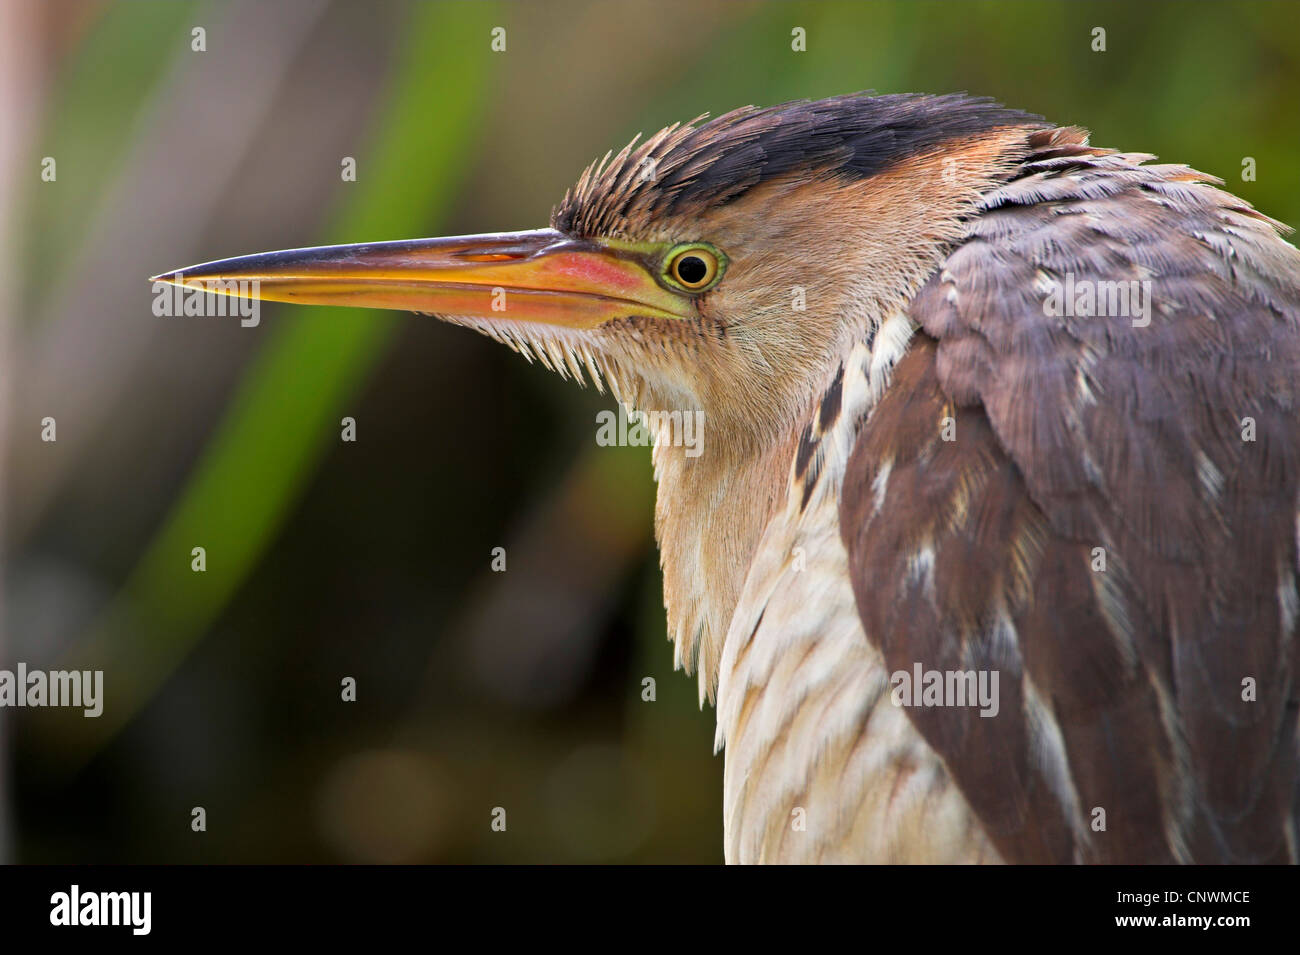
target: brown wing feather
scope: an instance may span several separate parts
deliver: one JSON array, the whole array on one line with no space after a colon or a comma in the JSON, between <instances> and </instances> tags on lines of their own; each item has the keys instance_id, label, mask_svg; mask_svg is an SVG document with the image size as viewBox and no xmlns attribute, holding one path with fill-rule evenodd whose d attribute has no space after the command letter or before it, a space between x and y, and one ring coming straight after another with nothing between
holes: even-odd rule
<instances>
[{"instance_id":1,"label":"brown wing feather","mask_svg":"<svg viewBox=\"0 0 1300 955\"><path fill-rule=\"evenodd\" d=\"M895 669L999 669L1002 711L990 720L970 710L910 707L908 715L945 760L1006 859L1025 861L1295 861L1297 801L1297 495L1300 485L1300 254L1277 236L1275 224L1184 166L1140 165L1147 157L1089 149L1075 130L1038 133L1022 174L987 196L968 236L915 298L912 314L923 330L859 438L846 475L841 520L863 627ZM1069 277L1075 282L1150 281L1150 325L1120 317L1050 316L1043 305L1049 289ZM955 423L955 441L941 440L944 417ZM1096 808L1105 809L1106 831L1092 829ZM1246 678L1256 681L1256 700L1242 700Z\"/></svg>"}]
</instances>

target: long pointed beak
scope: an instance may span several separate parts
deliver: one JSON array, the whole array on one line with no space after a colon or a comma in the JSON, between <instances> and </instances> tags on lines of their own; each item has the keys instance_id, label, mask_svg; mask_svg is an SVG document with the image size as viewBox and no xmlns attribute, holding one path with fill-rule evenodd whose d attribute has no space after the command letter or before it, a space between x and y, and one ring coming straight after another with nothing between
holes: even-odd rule
<instances>
[{"instance_id":1,"label":"long pointed beak","mask_svg":"<svg viewBox=\"0 0 1300 955\"><path fill-rule=\"evenodd\" d=\"M636 254L568 236L553 229L520 232L333 246L264 253L210 262L153 277L151 281L270 301L407 310L442 315L531 322L571 328L590 328L614 318L637 316L683 319L695 314L691 299L662 287Z\"/></svg>"}]
</instances>

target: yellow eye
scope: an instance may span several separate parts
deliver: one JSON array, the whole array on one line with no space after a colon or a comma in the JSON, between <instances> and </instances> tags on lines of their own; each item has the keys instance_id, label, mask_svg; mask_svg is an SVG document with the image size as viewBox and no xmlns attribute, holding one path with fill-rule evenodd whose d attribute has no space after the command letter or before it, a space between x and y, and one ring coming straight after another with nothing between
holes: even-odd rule
<instances>
[{"instance_id":1,"label":"yellow eye","mask_svg":"<svg viewBox=\"0 0 1300 955\"><path fill-rule=\"evenodd\" d=\"M719 256L708 248L696 245L678 251L670 257L667 268L668 277L673 281L689 291L697 291L708 287L717 279L720 268Z\"/></svg>"}]
</instances>

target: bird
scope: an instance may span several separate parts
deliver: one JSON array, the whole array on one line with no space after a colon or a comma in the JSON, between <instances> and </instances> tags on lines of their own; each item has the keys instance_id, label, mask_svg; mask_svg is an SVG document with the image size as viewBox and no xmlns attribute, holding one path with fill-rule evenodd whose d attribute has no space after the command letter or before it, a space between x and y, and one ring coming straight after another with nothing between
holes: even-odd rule
<instances>
[{"instance_id":1,"label":"bird","mask_svg":"<svg viewBox=\"0 0 1300 955\"><path fill-rule=\"evenodd\" d=\"M224 259L153 277L157 283L301 304L343 304L420 312L485 334L563 376L591 382L654 423L655 525L674 660L716 710L716 749L723 754L722 847L727 863L1272 863L1297 862L1300 558L1300 258L1283 225L1222 188L1222 180L1150 154L1091 146L1089 132L973 95L859 93L730 111L670 126L590 165L554 209L547 229L298 249ZM701 441L692 450L674 430L682 415L699 416Z\"/></svg>"}]
</instances>

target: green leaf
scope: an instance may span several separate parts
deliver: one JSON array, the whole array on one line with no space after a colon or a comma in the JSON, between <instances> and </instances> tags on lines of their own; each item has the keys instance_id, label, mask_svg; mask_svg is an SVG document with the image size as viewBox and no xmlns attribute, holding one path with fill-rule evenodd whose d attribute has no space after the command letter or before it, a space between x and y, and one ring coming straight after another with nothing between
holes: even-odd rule
<instances>
[{"instance_id":1,"label":"green leaf","mask_svg":"<svg viewBox=\"0 0 1300 955\"><path fill-rule=\"evenodd\" d=\"M405 315L343 308L283 311L268 341L249 368L183 493L122 591L92 634L70 652L75 668L105 670L105 706L102 718L77 722L88 755L135 715L194 647L257 564L289 514L329 444L339 440L339 420L348 398L357 392ZM426 235L449 207L470 157L486 102L491 6L456 7L416 4L391 89L377 122L368 155L359 156L357 181L346 187L352 194L326 238L327 243ZM191 550L205 548L206 571L191 570Z\"/></svg>"}]
</instances>

